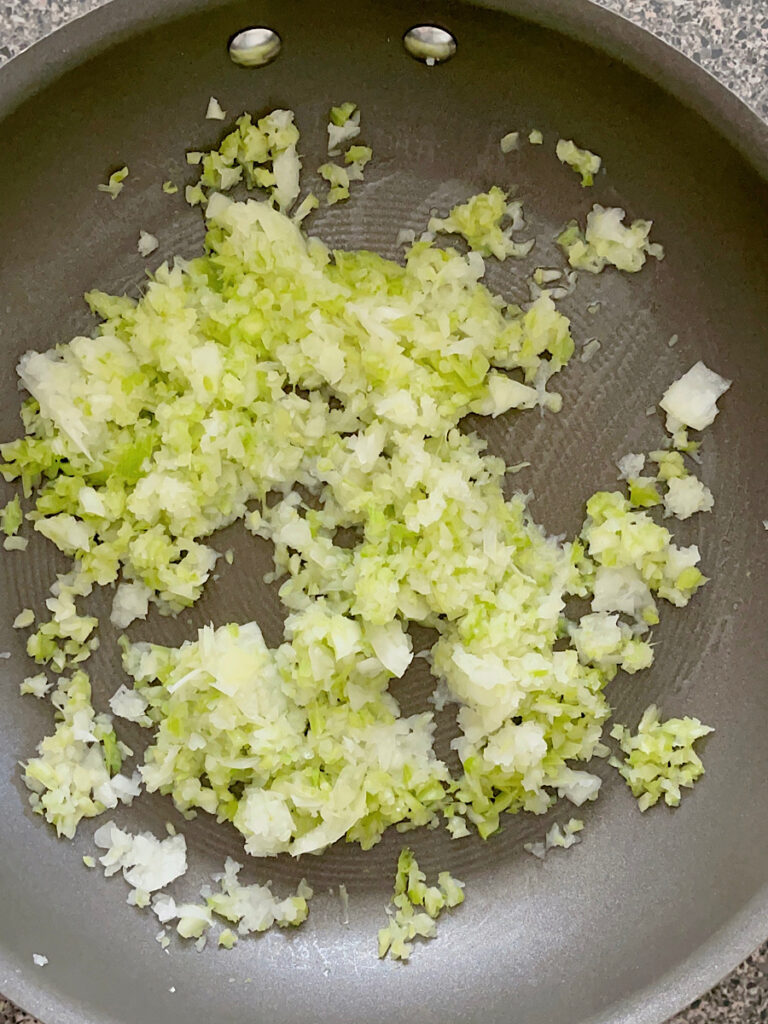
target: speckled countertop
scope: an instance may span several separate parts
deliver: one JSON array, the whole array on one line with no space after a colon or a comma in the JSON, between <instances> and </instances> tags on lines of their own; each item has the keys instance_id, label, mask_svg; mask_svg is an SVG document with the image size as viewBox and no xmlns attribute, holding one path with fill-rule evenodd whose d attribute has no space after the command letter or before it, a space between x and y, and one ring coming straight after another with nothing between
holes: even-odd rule
<instances>
[{"instance_id":1,"label":"speckled countertop","mask_svg":"<svg viewBox=\"0 0 768 1024\"><path fill-rule=\"evenodd\" d=\"M604 6L617 11L653 32L694 59L735 92L768 121L768 3L764 0L597 0ZM669 1024L768 1024L768 946L768 942L710 992L673 1019ZM0 0L0 65L27 46L74 18L100 5L106 0ZM37 1024L33 1018L0 996L0 1024Z\"/></svg>"}]
</instances>

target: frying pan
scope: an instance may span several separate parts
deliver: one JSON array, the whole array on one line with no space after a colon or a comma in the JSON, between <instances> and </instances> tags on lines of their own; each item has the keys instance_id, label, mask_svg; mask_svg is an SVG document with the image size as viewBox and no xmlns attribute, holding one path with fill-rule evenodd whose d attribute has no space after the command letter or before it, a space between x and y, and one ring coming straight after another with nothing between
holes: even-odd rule
<instances>
[{"instance_id":1,"label":"frying pan","mask_svg":"<svg viewBox=\"0 0 768 1024\"><path fill-rule=\"evenodd\" d=\"M662 805L642 816L621 779L607 768L600 801L584 809L584 843L541 864L522 850L558 816L509 818L495 838L452 841L438 831L409 837L425 870L448 869L467 883L467 900L406 966L376 960L375 947L401 837L389 834L370 854L340 843L319 858L248 863L245 876L284 887L306 874L317 893L305 928L242 942L230 953L176 946L165 956L153 939L157 923L125 904L126 888L82 867L94 826L82 826L74 843L59 842L28 809L17 766L50 726L50 708L15 693L27 669L21 637L8 626L18 607L41 605L59 563L45 542L2 559L2 661L0 990L49 1022L92 1024L199 1021L337 1024L402 1020L531 1024L649 1024L661 1021L714 983L763 939L768 929L768 687L766 683L766 396L768 389L768 130L742 104L679 54L623 20L580 0L495 0L480 4L357 0L117 0L34 47L0 74L0 332L0 436L18 435L15 362L24 349L50 347L94 326L80 297L88 287L136 293L147 267L134 249L140 226L161 238L158 258L200 251L200 215L162 194L158 182L185 175L184 150L213 144L221 126L202 118L210 94L233 114L289 105L301 126L305 168L321 164L328 106L352 98L363 108L364 137L376 154L365 184L345 207L318 212L310 228L335 246L367 246L394 258L399 227L422 227L430 212L493 183L517 184L537 234L536 263L557 260L551 239L564 221L598 200L653 219L668 256L632 279L607 271L562 303L578 339L601 337L601 353L562 374L563 413L476 424L508 460L529 459L534 516L553 533L576 530L585 498L596 488L615 485L615 457L659 445L662 421L645 413L672 380L699 358L735 381L704 444L702 474L717 497L714 511L677 526L678 542L699 544L710 583L685 610L669 610L657 632L657 659L651 671L610 685L617 719L634 725L646 704L656 699L667 715L696 714L717 729L704 746L707 775L674 813ZM189 615L143 623L131 635L177 644L203 623L258 618L273 641L281 618L274 591L259 583L270 554L234 528L221 543L237 548L235 561ZM191 851L190 874L178 885L186 895L240 847L234 834L202 817L184 827ZM229 62L226 41L249 24L271 26L284 40L280 57L266 68L245 70ZM459 47L452 61L431 69L405 55L400 38L415 22L438 23L454 33ZM558 135L600 152L608 172L585 192L551 152ZM107 631L91 669L100 708L122 679L113 638ZM167 799L145 799L116 820L162 833L164 821L180 822ZM503 157L497 141L507 130L542 128L548 144ZM513 298L525 298L521 267L504 264L491 270L491 284ZM397 689L406 712L424 705L430 682L416 674ZM132 169L128 186L114 204L95 187L124 162ZM328 890L342 881L350 891L349 923ZM32 966L33 951L49 956L43 971Z\"/></svg>"}]
</instances>

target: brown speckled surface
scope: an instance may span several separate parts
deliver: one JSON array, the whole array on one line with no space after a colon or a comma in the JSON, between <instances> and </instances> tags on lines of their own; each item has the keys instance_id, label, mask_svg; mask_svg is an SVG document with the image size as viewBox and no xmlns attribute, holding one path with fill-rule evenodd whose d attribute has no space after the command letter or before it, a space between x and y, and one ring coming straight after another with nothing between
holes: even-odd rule
<instances>
[{"instance_id":1,"label":"brown speckled surface","mask_svg":"<svg viewBox=\"0 0 768 1024\"><path fill-rule=\"evenodd\" d=\"M598 0L604 6L617 11L647 28L697 61L754 108L764 118L768 119L768 7L764 0ZM768 945L767 941L760 949L711 991L673 1019L669 1024L768 1024ZM0 65L31 43L75 17L96 7L105 0L0 0ZM37 1024L36 1020L0 996L0 1024Z\"/></svg>"}]
</instances>

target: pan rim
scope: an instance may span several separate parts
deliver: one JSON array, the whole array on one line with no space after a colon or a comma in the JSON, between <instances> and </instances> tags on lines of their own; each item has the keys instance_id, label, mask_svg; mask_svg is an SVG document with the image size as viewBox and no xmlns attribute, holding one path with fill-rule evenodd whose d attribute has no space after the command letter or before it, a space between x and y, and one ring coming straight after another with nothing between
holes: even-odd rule
<instances>
[{"instance_id":1,"label":"pan rim","mask_svg":"<svg viewBox=\"0 0 768 1024\"><path fill-rule=\"evenodd\" d=\"M764 180L768 181L768 122L711 73L671 45L623 15L602 6L597 0L458 0L462 3L497 11L546 27L617 59L655 84L698 114L729 142ZM94 53L118 44L149 21L167 23L195 11L227 6L228 0L108 0L94 10L78 16L14 56L0 70L0 121L8 117L18 105Z\"/></svg>"},{"instance_id":2,"label":"pan rim","mask_svg":"<svg viewBox=\"0 0 768 1024\"><path fill-rule=\"evenodd\" d=\"M762 179L768 181L768 123L705 69L641 26L591 0L465 0L470 4L505 13L556 31L619 60L672 95L712 126ZM169 22L199 10L225 7L230 0L111 0L95 10L79 16L14 57L0 72L0 121L4 120L24 101L91 56L123 41L150 23ZM581 1024L658 1024L690 1003L728 974L765 939L768 914L768 884L764 885L734 916L681 964L606 1011ZM17 974L19 960L0 947L0 985L3 995L44 1021L78 1019L85 1024L97 1024L86 1007L72 999L62 999L31 966ZM122 1018L110 1015L110 1024L124 1024Z\"/></svg>"}]
</instances>

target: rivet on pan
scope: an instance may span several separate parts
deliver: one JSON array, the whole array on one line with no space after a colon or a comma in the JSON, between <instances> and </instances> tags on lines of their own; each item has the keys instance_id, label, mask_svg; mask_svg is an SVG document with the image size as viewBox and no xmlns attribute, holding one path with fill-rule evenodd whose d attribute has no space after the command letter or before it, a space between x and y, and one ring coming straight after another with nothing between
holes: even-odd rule
<instances>
[{"instance_id":1,"label":"rivet on pan","mask_svg":"<svg viewBox=\"0 0 768 1024\"><path fill-rule=\"evenodd\" d=\"M258 67L266 65L276 58L281 48L281 40L278 34L274 30L264 27L252 27L243 30L234 35L229 43L229 55L233 62L245 67Z\"/></svg>"},{"instance_id":2,"label":"rivet on pan","mask_svg":"<svg viewBox=\"0 0 768 1024\"><path fill-rule=\"evenodd\" d=\"M407 31L403 38L404 47L409 54L416 59L423 61L430 66L447 61L456 54L457 44L455 37L446 30L434 25L418 25Z\"/></svg>"}]
</instances>

